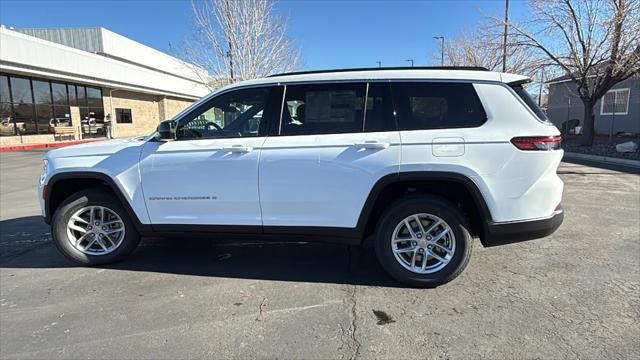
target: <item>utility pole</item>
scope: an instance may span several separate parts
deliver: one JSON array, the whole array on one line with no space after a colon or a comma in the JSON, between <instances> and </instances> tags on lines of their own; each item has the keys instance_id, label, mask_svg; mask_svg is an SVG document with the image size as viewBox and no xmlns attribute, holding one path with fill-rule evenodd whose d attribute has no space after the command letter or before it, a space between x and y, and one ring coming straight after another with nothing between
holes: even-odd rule
<instances>
[{"instance_id":1,"label":"utility pole","mask_svg":"<svg viewBox=\"0 0 640 360\"><path fill-rule=\"evenodd\" d=\"M414 67L414 59L406 59L408 60L404 60L411 63L411 67Z\"/></svg>"},{"instance_id":2,"label":"utility pole","mask_svg":"<svg viewBox=\"0 0 640 360\"><path fill-rule=\"evenodd\" d=\"M381 61L376 61L377 65L378 63L378 68L381 68Z\"/></svg>"},{"instance_id":3,"label":"utility pole","mask_svg":"<svg viewBox=\"0 0 640 360\"><path fill-rule=\"evenodd\" d=\"M225 4L226 21L227 29L227 33L228 47L227 56L229 57L230 79L231 84L234 82L233 61L233 51L231 38L232 30L230 22L231 17L229 0L225 0L224 4Z\"/></svg>"},{"instance_id":4,"label":"utility pole","mask_svg":"<svg viewBox=\"0 0 640 360\"><path fill-rule=\"evenodd\" d=\"M505 0L505 18L504 23L503 44L503 57L502 72L506 72L507 56L506 48L507 46L507 41L508 23L509 1L510 0Z\"/></svg>"},{"instance_id":5,"label":"utility pole","mask_svg":"<svg viewBox=\"0 0 640 360\"><path fill-rule=\"evenodd\" d=\"M445 66L444 65L444 45L445 37L443 36L434 36L433 39L440 40L441 42L441 67Z\"/></svg>"},{"instance_id":6,"label":"utility pole","mask_svg":"<svg viewBox=\"0 0 640 360\"><path fill-rule=\"evenodd\" d=\"M233 58L232 47L231 42L229 42L229 49L227 53L228 58L229 56L230 75L231 82L234 82L233 62Z\"/></svg>"}]
</instances>

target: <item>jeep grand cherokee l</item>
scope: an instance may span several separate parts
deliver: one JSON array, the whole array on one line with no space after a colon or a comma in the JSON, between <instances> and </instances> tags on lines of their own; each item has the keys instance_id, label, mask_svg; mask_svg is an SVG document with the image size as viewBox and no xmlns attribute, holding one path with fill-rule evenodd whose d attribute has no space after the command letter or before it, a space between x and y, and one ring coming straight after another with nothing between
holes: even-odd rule
<instances>
[{"instance_id":1,"label":"jeep grand cherokee l","mask_svg":"<svg viewBox=\"0 0 640 360\"><path fill-rule=\"evenodd\" d=\"M364 69L295 73L235 83L208 95L173 118L159 124L157 131L144 139L116 140L73 146L50 151L44 157L45 167L39 186L42 211L60 251L71 260L87 266L121 261L135 249L141 236L202 234L227 238L236 236L330 241L372 245L383 268L397 280L413 286L431 287L450 281L463 271L470 258L473 237L488 246L543 237L559 228L563 215L560 203L564 184L555 173L562 157L560 134L521 87L530 80L524 76L473 69L427 68L397 69Z\"/></svg>"}]
</instances>

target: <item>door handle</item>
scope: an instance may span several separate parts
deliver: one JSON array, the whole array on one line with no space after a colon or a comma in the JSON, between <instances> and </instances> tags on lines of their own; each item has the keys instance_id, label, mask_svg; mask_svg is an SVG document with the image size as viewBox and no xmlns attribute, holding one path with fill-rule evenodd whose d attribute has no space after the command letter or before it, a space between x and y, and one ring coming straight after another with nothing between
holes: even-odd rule
<instances>
[{"instance_id":1,"label":"door handle","mask_svg":"<svg viewBox=\"0 0 640 360\"><path fill-rule=\"evenodd\" d=\"M241 145L233 145L229 147L223 147L223 152L228 153L247 153L252 151L254 149L251 147L249 147Z\"/></svg>"},{"instance_id":2,"label":"door handle","mask_svg":"<svg viewBox=\"0 0 640 360\"><path fill-rule=\"evenodd\" d=\"M367 140L363 143L356 143L354 146L359 149L385 149L389 147L391 143L379 142L374 140L368 141L370 140Z\"/></svg>"}]
</instances>

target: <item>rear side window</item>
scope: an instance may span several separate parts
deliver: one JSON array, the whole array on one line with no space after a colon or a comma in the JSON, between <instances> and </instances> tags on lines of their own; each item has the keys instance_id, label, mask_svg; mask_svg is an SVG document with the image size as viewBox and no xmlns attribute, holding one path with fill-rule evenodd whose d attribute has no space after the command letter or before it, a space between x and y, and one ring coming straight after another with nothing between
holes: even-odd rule
<instances>
[{"instance_id":1,"label":"rear side window","mask_svg":"<svg viewBox=\"0 0 640 360\"><path fill-rule=\"evenodd\" d=\"M321 84L287 85L285 99L282 114L280 135L300 135L362 132L363 126L364 96L366 88L366 83Z\"/></svg>"},{"instance_id":2,"label":"rear side window","mask_svg":"<svg viewBox=\"0 0 640 360\"><path fill-rule=\"evenodd\" d=\"M472 84L468 83L404 82L392 84L392 91L397 123L400 130L409 130L455 128L474 127L482 125L486 120L486 115Z\"/></svg>"},{"instance_id":3,"label":"rear side window","mask_svg":"<svg viewBox=\"0 0 640 360\"><path fill-rule=\"evenodd\" d=\"M539 120L544 121L549 121L546 115L544 112L531 97L527 91L520 85L512 86L512 88L516 93L525 103L529 109L535 113Z\"/></svg>"}]
</instances>

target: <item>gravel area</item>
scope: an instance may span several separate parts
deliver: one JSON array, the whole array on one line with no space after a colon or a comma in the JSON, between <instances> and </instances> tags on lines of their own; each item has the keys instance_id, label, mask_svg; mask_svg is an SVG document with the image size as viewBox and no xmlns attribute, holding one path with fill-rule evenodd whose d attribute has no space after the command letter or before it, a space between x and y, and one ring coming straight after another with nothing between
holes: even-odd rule
<instances>
[{"instance_id":1,"label":"gravel area","mask_svg":"<svg viewBox=\"0 0 640 360\"><path fill-rule=\"evenodd\" d=\"M635 153L620 153L616 151L616 145L624 142L632 141L639 145L640 145L640 135L633 137L613 137L611 141L610 141L608 136L597 136L594 140L593 146L589 147L586 147L578 145L579 137L580 136L571 135L567 136L563 136L563 149L567 152L579 153L584 154L603 156L635 160L640 160L640 151L636 151Z\"/></svg>"}]
</instances>

